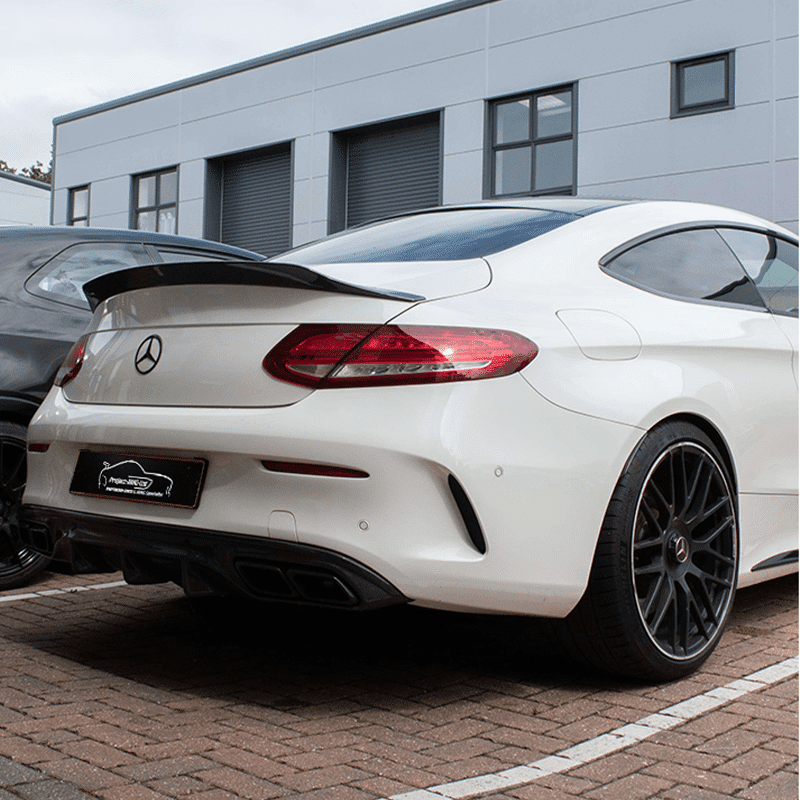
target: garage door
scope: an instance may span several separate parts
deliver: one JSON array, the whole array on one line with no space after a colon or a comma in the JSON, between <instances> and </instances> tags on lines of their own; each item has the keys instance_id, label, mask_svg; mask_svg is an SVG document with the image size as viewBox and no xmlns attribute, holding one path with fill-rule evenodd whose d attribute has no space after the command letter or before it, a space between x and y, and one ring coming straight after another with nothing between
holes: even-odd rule
<instances>
[{"instance_id":1,"label":"garage door","mask_svg":"<svg viewBox=\"0 0 800 800\"><path fill-rule=\"evenodd\" d=\"M267 256L273 256L290 248L292 243L291 199L291 147L287 144L218 160L221 191L220 206L220 241L248 249Z\"/></svg>"},{"instance_id":2,"label":"garage door","mask_svg":"<svg viewBox=\"0 0 800 800\"><path fill-rule=\"evenodd\" d=\"M352 227L374 219L427 207L439 205L441 201L441 170L440 115L436 113L353 130L340 134L346 159L346 187L344 207L344 227Z\"/></svg>"}]
</instances>

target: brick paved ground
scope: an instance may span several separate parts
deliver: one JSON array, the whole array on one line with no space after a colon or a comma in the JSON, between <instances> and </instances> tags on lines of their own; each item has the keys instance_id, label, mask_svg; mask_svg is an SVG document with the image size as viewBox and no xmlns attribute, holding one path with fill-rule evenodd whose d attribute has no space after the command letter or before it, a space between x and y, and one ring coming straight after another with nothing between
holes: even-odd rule
<instances>
[{"instance_id":1,"label":"brick paved ground","mask_svg":"<svg viewBox=\"0 0 800 800\"><path fill-rule=\"evenodd\" d=\"M797 654L797 579L789 578L740 592L728 632L707 666L687 680L657 687L619 681L578 669L557 653L544 630L525 619L472 617L404 607L358 616L233 602L190 603L175 587L120 587L42 596L0 604L0 788L0 800L101 800L231 799L371 800L527 764ZM725 704L683 724L587 764L490 797L494 800L637 800L644 797L677 800L790 800L797 797L797 676ZM27 591L112 581L119 576L74 577L49 574Z\"/></svg>"}]
</instances>

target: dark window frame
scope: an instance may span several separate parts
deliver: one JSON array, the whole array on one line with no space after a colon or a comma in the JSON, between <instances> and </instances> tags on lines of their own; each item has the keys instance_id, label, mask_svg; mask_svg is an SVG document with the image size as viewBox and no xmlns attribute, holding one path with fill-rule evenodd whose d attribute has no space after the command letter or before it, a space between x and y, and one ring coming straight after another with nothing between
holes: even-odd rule
<instances>
[{"instance_id":1,"label":"dark window frame","mask_svg":"<svg viewBox=\"0 0 800 800\"><path fill-rule=\"evenodd\" d=\"M484 199L541 196L573 196L577 194L578 134L578 82L574 81L491 99L486 104L486 145L484 149ZM535 185L535 145L572 140L572 185L536 190ZM529 147L531 154L531 189L525 192L497 194L494 190L496 183L496 162L495 153L504 150L520 149L525 146ZM536 102L538 97L567 91L571 92L571 129L569 133L550 136L537 137ZM496 119L496 109L500 104L528 99L530 105L529 131L530 138L502 144L495 143L497 130Z\"/></svg>"},{"instance_id":2,"label":"dark window frame","mask_svg":"<svg viewBox=\"0 0 800 800\"><path fill-rule=\"evenodd\" d=\"M90 215L90 184L69 188L67 216L67 226L79 226L79 222L81 227L88 227ZM74 213L75 207L75 195L82 191L86 191L86 211L85 215L77 215Z\"/></svg>"},{"instance_id":3,"label":"dark window frame","mask_svg":"<svg viewBox=\"0 0 800 800\"><path fill-rule=\"evenodd\" d=\"M174 166L152 170L132 176L130 214L129 228L135 230L148 230L139 228L139 216L144 213L155 212L156 225L152 232L161 232L158 226L160 211L173 208L175 221L174 229L171 233L178 234L179 173L179 166ZM155 203L150 205L139 206L139 189L141 181L154 176L156 180ZM161 177L175 173L176 186L174 202L161 203Z\"/></svg>"},{"instance_id":4,"label":"dark window frame","mask_svg":"<svg viewBox=\"0 0 800 800\"><path fill-rule=\"evenodd\" d=\"M735 107L735 50L728 50L671 62L671 108L670 115L671 119L732 109ZM704 64L716 62L721 60L725 65L725 96L722 100L696 104L682 104L680 100L684 83L684 73L687 68Z\"/></svg>"}]
</instances>

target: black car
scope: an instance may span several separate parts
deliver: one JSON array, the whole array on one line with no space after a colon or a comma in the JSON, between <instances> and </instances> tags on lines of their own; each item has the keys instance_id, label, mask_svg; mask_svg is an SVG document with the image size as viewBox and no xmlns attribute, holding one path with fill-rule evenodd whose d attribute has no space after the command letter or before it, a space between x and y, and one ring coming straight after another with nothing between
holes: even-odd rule
<instances>
[{"instance_id":1,"label":"black car","mask_svg":"<svg viewBox=\"0 0 800 800\"><path fill-rule=\"evenodd\" d=\"M26 479L26 426L51 386L58 369L74 341L79 338L91 319L89 304L82 291L83 284L99 275L132 267L170 262L215 261L263 261L263 256L239 248L196 239L147 232L69 227L31 227L23 228L0 228L0 591L24 583L44 567L47 559L19 545L17 526L18 511Z\"/></svg>"}]
</instances>

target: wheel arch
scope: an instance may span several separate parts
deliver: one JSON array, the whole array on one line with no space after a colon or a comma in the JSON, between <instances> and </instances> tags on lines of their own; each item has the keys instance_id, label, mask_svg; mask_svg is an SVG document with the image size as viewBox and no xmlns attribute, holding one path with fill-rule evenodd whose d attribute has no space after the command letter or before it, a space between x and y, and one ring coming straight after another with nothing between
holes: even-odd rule
<instances>
[{"instance_id":1,"label":"wheel arch","mask_svg":"<svg viewBox=\"0 0 800 800\"><path fill-rule=\"evenodd\" d=\"M27 427L31 419L40 405L40 400L23 395L18 395L0 394L0 419L18 423Z\"/></svg>"},{"instance_id":2,"label":"wheel arch","mask_svg":"<svg viewBox=\"0 0 800 800\"><path fill-rule=\"evenodd\" d=\"M682 422L693 425L707 435L720 453L732 484L733 493L738 492L738 483L735 464L731 451L724 437L716 426L706 418L692 413L678 413L666 417L651 427L650 431L666 423L673 422Z\"/></svg>"}]
</instances>

